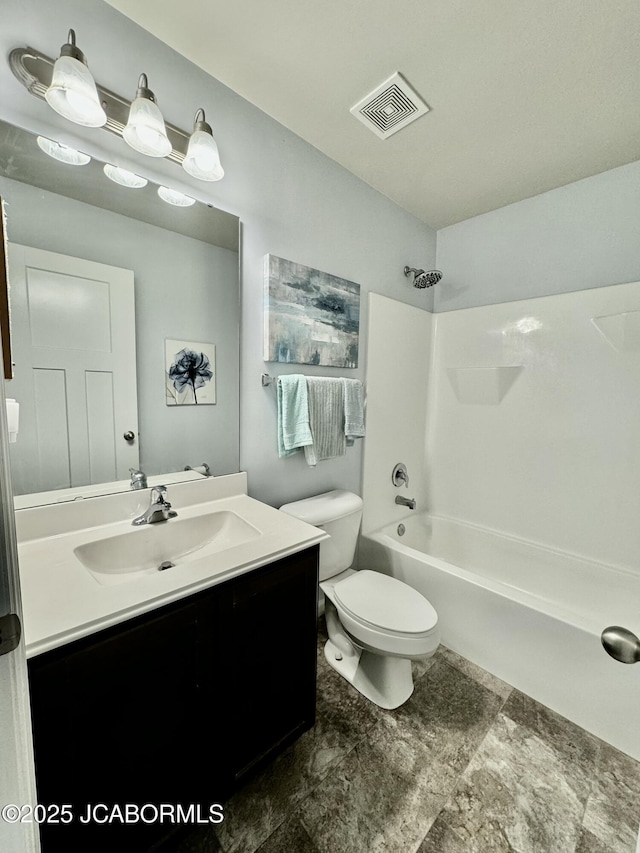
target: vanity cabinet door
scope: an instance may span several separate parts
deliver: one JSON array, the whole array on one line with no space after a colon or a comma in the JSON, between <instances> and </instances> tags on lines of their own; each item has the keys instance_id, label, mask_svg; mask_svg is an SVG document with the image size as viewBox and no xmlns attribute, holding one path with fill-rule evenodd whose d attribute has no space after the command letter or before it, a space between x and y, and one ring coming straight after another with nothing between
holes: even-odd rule
<instances>
[{"instance_id":1,"label":"vanity cabinet door","mask_svg":"<svg viewBox=\"0 0 640 853\"><path fill-rule=\"evenodd\" d=\"M226 629L221 632L225 649L221 660L226 662L224 676L229 698L228 734L231 766L235 780L239 780L254 766L271 757L312 726L315 719L316 638L318 550L314 547L241 577L220 589L225 594L221 604Z\"/></svg>"},{"instance_id":2,"label":"vanity cabinet door","mask_svg":"<svg viewBox=\"0 0 640 853\"><path fill-rule=\"evenodd\" d=\"M216 789L216 768L207 757L207 729L217 728L210 698L205 712L203 674L208 668L202 657L212 658L212 635L204 613L216 605L199 605L192 603L169 606L74 644L69 652L63 648L30 661L30 670L38 788L40 802L71 803L77 815L86 813L87 804L142 804L216 802L223 791ZM144 850L168 831L159 824L117 826L105 826L43 827L43 853L59 850L72 838L89 850L112 850L122 837L127 839L126 849Z\"/></svg>"},{"instance_id":3,"label":"vanity cabinet door","mask_svg":"<svg viewBox=\"0 0 640 853\"><path fill-rule=\"evenodd\" d=\"M73 825L42 825L42 853L79 850L142 853L170 835L175 825L81 824L77 818L86 814L87 805L200 804L205 817L211 804L225 802L237 782L251 769L273 756L314 724L318 547L313 548L29 660L38 795L40 803L72 804L76 820Z\"/></svg>"}]
</instances>

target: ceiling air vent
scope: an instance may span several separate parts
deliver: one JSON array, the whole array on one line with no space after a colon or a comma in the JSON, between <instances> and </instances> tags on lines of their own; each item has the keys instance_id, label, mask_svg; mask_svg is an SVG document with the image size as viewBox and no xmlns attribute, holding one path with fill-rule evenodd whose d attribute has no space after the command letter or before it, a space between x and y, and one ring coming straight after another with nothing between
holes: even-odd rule
<instances>
[{"instance_id":1,"label":"ceiling air vent","mask_svg":"<svg viewBox=\"0 0 640 853\"><path fill-rule=\"evenodd\" d=\"M429 111L429 107L397 71L380 86L351 108L350 112L379 137L385 139L400 130L419 117Z\"/></svg>"}]
</instances>

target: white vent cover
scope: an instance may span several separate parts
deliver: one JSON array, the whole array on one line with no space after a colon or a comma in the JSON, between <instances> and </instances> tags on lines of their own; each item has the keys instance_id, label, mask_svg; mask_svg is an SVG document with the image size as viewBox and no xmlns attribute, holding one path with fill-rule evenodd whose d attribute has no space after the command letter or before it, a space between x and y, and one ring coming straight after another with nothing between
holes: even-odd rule
<instances>
[{"instance_id":1,"label":"white vent cover","mask_svg":"<svg viewBox=\"0 0 640 853\"><path fill-rule=\"evenodd\" d=\"M351 108L350 112L379 137L385 139L405 127L419 117L429 111L429 107L397 71L376 89Z\"/></svg>"}]
</instances>

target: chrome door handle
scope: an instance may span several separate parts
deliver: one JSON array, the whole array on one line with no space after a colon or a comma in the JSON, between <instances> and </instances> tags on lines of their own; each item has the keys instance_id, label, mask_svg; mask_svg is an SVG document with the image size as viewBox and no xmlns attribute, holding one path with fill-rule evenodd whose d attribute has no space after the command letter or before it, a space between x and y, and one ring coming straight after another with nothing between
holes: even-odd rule
<instances>
[{"instance_id":1,"label":"chrome door handle","mask_svg":"<svg viewBox=\"0 0 640 853\"><path fill-rule=\"evenodd\" d=\"M627 664L631 664L640 661L640 639L632 632L627 629L617 626L611 626L602 631L601 640L603 646L609 655L620 662Z\"/></svg>"}]
</instances>

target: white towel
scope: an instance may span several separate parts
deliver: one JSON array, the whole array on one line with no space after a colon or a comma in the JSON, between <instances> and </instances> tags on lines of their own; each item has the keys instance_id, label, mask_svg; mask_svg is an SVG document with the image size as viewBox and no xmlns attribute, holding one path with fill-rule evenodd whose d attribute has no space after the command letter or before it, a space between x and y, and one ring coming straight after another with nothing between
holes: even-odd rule
<instances>
[{"instance_id":1,"label":"white towel","mask_svg":"<svg viewBox=\"0 0 640 853\"><path fill-rule=\"evenodd\" d=\"M304 447L305 456L308 466L313 467L320 461L344 455L346 451L346 440L344 428L344 387L341 378L307 377L307 383L310 427L313 438L313 444Z\"/></svg>"},{"instance_id":2,"label":"white towel","mask_svg":"<svg viewBox=\"0 0 640 853\"><path fill-rule=\"evenodd\" d=\"M364 401L363 386L360 380L346 378L342 378L344 393L344 430L346 437L347 446L353 445L355 438L361 438L365 436L364 413Z\"/></svg>"}]
</instances>

